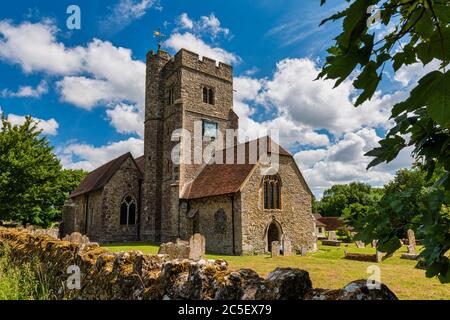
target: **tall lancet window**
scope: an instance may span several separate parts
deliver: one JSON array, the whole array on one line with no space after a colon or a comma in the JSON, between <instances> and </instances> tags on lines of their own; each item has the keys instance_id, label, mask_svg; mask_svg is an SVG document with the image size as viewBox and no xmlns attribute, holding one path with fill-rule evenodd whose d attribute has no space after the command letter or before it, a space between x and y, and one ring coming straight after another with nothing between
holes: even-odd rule
<instances>
[{"instance_id":1,"label":"tall lancet window","mask_svg":"<svg viewBox=\"0 0 450 320\"><path fill-rule=\"evenodd\" d=\"M123 225L135 225L136 223L136 201L130 196L126 196L122 201L120 211L120 224Z\"/></svg>"},{"instance_id":2,"label":"tall lancet window","mask_svg":"<svg viewBox=\"0 0 450 320\"><path fill-rule=\"evenodd\" d=\"M278 175L270 175L264 177L264 209L281 209L281 180Z\"/></svg>"}]
</instances>

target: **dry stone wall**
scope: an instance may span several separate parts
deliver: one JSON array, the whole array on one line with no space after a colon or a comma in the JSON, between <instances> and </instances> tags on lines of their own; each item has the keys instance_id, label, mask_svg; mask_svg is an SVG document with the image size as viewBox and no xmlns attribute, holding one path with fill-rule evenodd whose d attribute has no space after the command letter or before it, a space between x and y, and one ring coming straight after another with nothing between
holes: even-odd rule
<instances>
[{"instance_id":1,"label":"dry stone wall","mask_svg":"<svg viewBox=\"0 0 450 320\"><path fill-rule=\"evenodd\" d=\"M334 294L323 294L332 290L314 289L307 271L289 268L278 268L269 274L267 278L261 278L255 271L246 269L230 272L227 262L220 260L201 260L197 262L190 260L177 260L169 261L166 255L145 255L137 251L113 253L92 243L82 244L58 240L45 235L34 235L26 230L0 228L0 249L8 246L10 263L20 265L26 262L34 262L40 266L42 274L46 275L51 295L56 299L81 299L104 300L111 299L134 300L148 299L159 300L163 299L240 300L311 299L369 299L373 300L396 299L395 295L384 285L379 289L369 290L363 280L354 282L339 291L334 290ZM79 269L81 277L79 289L71 289L67 284L74 265Z\"/></svg>"}]
</instances>

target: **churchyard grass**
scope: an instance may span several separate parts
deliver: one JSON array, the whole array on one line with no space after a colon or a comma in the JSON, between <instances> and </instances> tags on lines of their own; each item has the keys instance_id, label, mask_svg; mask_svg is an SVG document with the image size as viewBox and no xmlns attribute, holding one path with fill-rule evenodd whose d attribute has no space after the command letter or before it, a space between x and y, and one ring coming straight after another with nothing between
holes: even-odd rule
<instances>
[{"instance_id":1,"label":"churchyard grass","mask_svg":"<svg viewBox=\"0 0 450 320\"><path fill-rule=\"evenodd\" d=\"M310 254L306 257L298 256L272 258L268 255L250 256L235 256L207 255L207 259L224 259L229 263L230 269L235 270L243 268L249 268L257 271L260 275L265 276L277 267L293 267L303 269L309 272L314 287L319 288L337 289L354 280L365 279L370 275L366 272L367 267L376 263L354 261L343 259L345 250L356 253L369 253L374 254L376 250L369 246L358 250L354 244L349 244L348 247L334 247L320 246L318 252ZM438 299L450 299L450 284L441 284L437 279L425 278L425 270L415 269L416 261L400 259L401 254L408 252L405 246L392 257L378 264L381 270L381 281L394 291L399 298L404 300L421 299L433 300ZM132 250L139 250L146 254L157 254L159 245L140 243L127 243L123 244L106 245L105 247L114 252Z\"/></svg>"}]
</instances>

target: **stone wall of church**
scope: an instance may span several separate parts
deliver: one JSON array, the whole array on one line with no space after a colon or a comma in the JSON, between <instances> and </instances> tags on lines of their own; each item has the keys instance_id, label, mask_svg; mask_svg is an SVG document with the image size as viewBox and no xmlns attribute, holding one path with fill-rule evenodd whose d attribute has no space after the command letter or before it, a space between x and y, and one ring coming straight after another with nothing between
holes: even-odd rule
<instances>
[{"instance_id":1,"label":"stone wall of church","mask_svg":"<svg viewBox=\"0 0 450 320\"><path fill-rule=\"evenodd\" d=\"M281 210L265 210L263 202L263 188L261 170L259 164L253 174L249 177L247 182L243 188L241 196L242 208L242 244L244 253L260 253L267 252L267 229L274 220L281 225L283 236L292 241L293 248L300 251L303 246L313 251L315 242L314 229L314 219L312 215L311 202L312 197L308 190L306 183L300 173L292 157L284 156L280 156L280 163L279 174L282 180L281 201Z\"/></svg>"},{"instance_id":2,"label":"stone wall of church","mask_svg":"<svg viewBox=\"0 0 450 320\"><path fill-rule=\"evenodd\" d=\"M136 202L136 222L138 218L139 200L139 186L140 174L133 160L129 158L122 165L113 177L104 188L102 196L103 208L102 213L98 215L98 220L96 221L98 228L101 232L95 234L93 241L108 242L136 241L138 234L137 225L120 225L120 208L122 200L128 195L132 197ZM90 234L87 235L91 238Z\"/></svg>"},{"instance_id":3,"label":"stone wall of church","mask_svg":"<svg viewBox=\"0 0 450 320\"><path fill-rule=\"evenodd\" d=\"M205 236L206 242L206 248L207 252L212 253L231 255L233 254L233 225L232 198L229 196L217 196L202 199L190 200L190 209L198 209L198 232ZM234 201L235 231L234 229L235 255L241 255L241 245L239 234L241 234L240 225L237 219L240 211L239 202ZM194 219L188 219L188 223L189 234L195 233L193 229Z\"/></svg>"}]
</instances>

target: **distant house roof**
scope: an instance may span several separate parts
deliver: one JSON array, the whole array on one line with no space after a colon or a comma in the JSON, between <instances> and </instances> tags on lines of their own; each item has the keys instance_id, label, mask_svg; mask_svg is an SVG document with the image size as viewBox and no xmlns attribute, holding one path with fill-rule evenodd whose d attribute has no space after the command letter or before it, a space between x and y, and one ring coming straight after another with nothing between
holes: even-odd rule
<instances>
[{"instance_id":1,"label":"distant house roof","mask_svg":"<svg viewBox=\"0 0 450 320\"><path fill-rule=\"evenodd\" d=\"M242 185L253 169L256 165L256 163L250 165L249 156L250 142L233 147L235 164L209 164L204 166L204 167L193 181L184 188L181 197L183 199L196 199L229 194L233 194L239 191ZM267 136L267 152L270 153L272 145L274 143L278 150L276 154L293 157L291 154ZM246 154L245 164L237 163L237 152L240 148L245 148L245 156ZM258 139L256 146L256 154L259 155L260 141ZM227 151L231 149L226 149L222 151L223 153L223 159L225 163Z\"/></svg>"},{"instance_id":2,"label":"distant house roof","mask_svg":"<svg viewBox=\"0 0 450 320\"><path fill-rule=\"evenodd\" d=\"M89 173L86 177L81 183L78 188L71 193L70 198L74 198L90 192L98 190L102 188L107 184L117 171L128 158L130 158L135 161L130 152L123 155L111 161ZM137 162L136 164L142 175L142 171Z\"/></svg>"},{"instance_id":3,"label":"distant house roof","mask_svg":"<svg viewBox=\"0 0 450 320\"><path fill-rule=\"evenodd\" d=\"M341 218L337 217L321 217L316 220L326 225L325 226L327 231L333 231L341 229L344 227L344 222Z\"/></svg>"}]
</instances>

